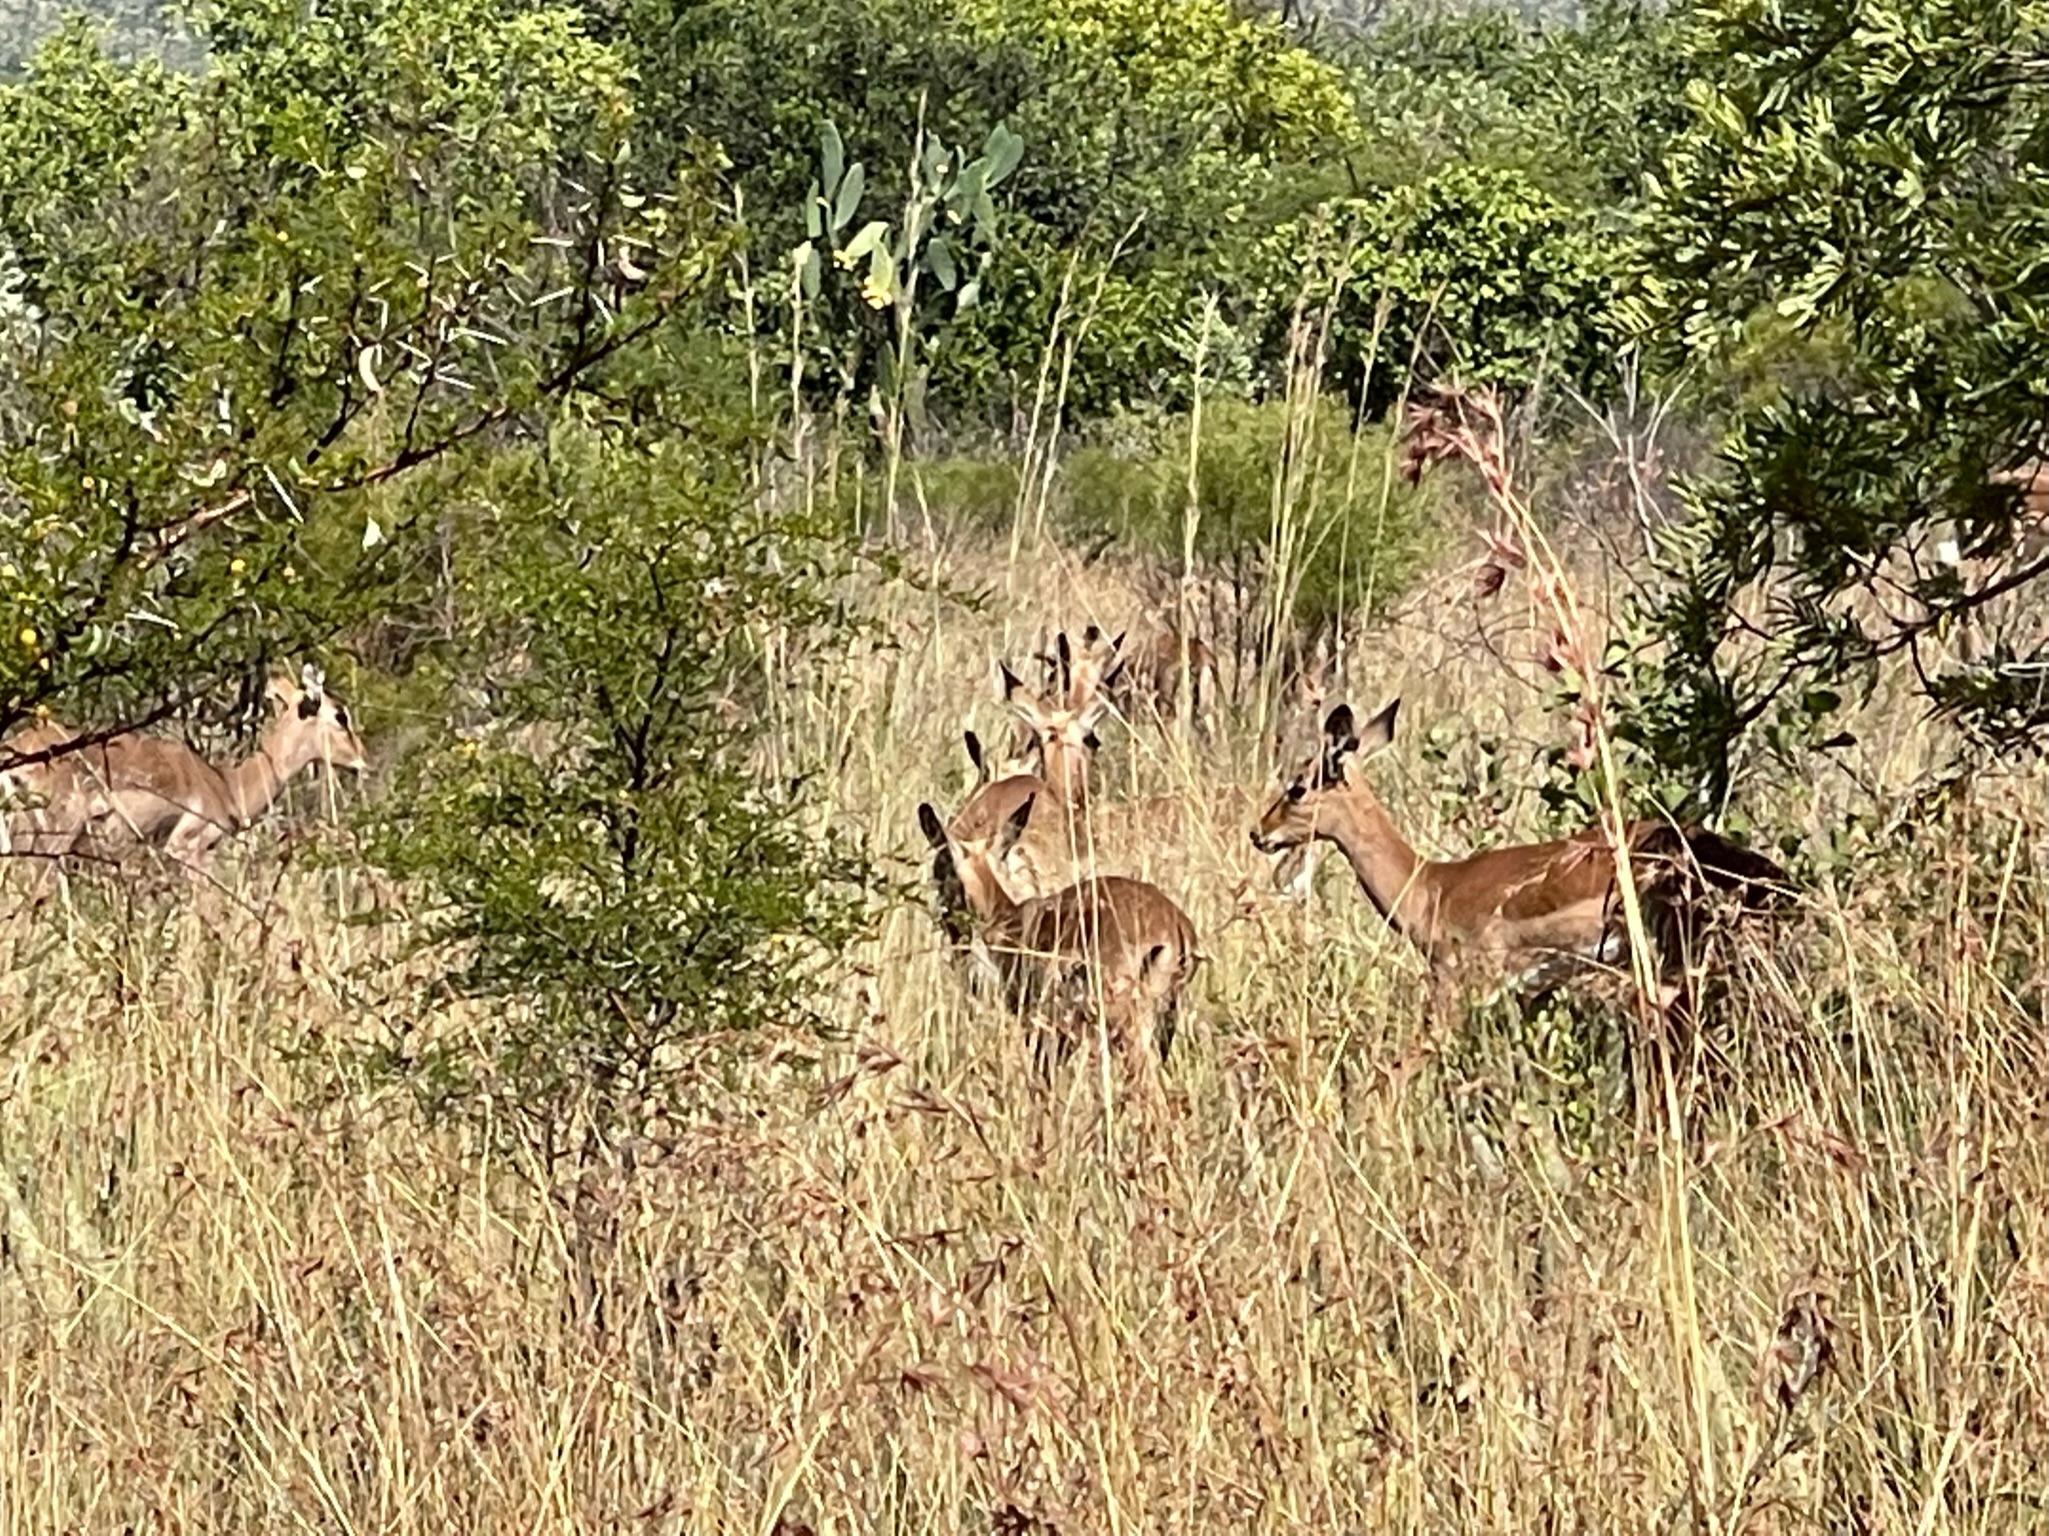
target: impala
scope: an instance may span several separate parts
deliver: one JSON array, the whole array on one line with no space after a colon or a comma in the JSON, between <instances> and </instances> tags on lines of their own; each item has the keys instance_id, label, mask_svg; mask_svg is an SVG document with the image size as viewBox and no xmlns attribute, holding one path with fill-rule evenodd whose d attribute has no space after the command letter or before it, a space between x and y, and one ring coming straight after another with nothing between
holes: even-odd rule
<instances>
[{"instance_id":1,"label":"impala","mask_svg":"<svg viewBox=\"0 0 2049 1536\"><path fill-rule=\"evenodd\" d=\"M1106 645L1098 627L1091 624L1084 633L1080 655L1090 660L1075 662L1077 671L1093 665L1105 690L1128 719L1141 709L1153 712L1161 722L1173 721L1179 706L1184 663L1182 637L1177 629L1168 625L1127 651L1122 633ZM1216 661L1210 646L1192 634L1187 638L1185 663L1189 686L1190 722L1206 732L1216 687Z\"/></svg>"},{"instance_id":2,"label":"impala","mask_svg":"<svg viewBox=\"0 0 2049 1536\"><path fill-rule=\"evenodd\" d=\"M959 836L980 842L989 841L1021 806L1031 821L1023 836L1009 839L999 862L1015 894L1039 896L1065 885L1092 860L1092 839L1087 811L1089 774L1099 742L1094 729L1110 706L1101 696L1091 697L1078 708L1030 689L1005 666L998 666L1004 698L1026 733L1039 770L995 776L978 739L969 732L966 746L978 773L978 787L952 819L951 826Z\"/></svg>"},{"instance_id":3,"label":"impala","mask_svg":"<svg viewBox=\"0 0 2049 1536\"><path fill-rule=\"evenodd\" d=\"M359 772L366 766L363 749L342 703L326 693L319 669L306 667L299 686L277 678L268 692L279 711L247 758L219 767L181 742L130 731L79 749L62 751L81 734L50 721L10 741L12 755L49 754L10 770L12 785L43 803L13 840L18 848L27 840L37 853L66 854L88 837L95 843L152 845L180 864L204 870L223 837L246 828L264 812L291 779L316 763Z\"/></svg>"},{"instance_id":4,"label":"impala","mask_svg":"<svg viewBox=\"0 0 2049 1536\"><path fill-rule=\"evenodd\" d=\"M1162 1061L1172 1045L1182 995L1201 957L1193 924L1175 903L1154 885L1121 876L1088 878L1048 895L1018 901L1010 895L998 870L1031 819L1032 801L1027 799L984 836L969 836L943 822L929 803L918 806L919 825L934 853L933 876L949 932L971 932L992 966L1007 1002L1022 1013L1051 1014L1051 1054L1037 1053L1042 1068L1071 1049L1080 1020L1100 1003L1114 1042L1134 1053L1147 1023Z\"/></svg>"},{"instance_id":5,"label":"impala","mask_svg":"<svg viewBox=\"0 0 2049 1536\"><path fill-rule=\"evenodd\" d=\"M1345 704L1330 711L1321 751L1296 774L1260 817L1251 840L1264 853L1284 853L1319 839L1331 841L1348 860L1367 899L1395 930L1417 947L1440 976L1463 966L1505 977L1525 998L1540 997L1579 973L1629 965L1628 935L1619 897L1616 853L1598 827L1561 841L1503 847L1450 862L1422 859L1397 829L1378 797L1355 773L1359 761L1392 743L1399 698L1359 729ZM1768 908L1787 890L1785 873L1773 862L1700 829L1637 821L1626 829L1630 872L1656 952L1651 958L1659 986L1658 1007L1669 1015L1689 1000L1685 958L1699 929L1703 883L1736 894L1747 911Z\"/></svg>"}]
</instances>

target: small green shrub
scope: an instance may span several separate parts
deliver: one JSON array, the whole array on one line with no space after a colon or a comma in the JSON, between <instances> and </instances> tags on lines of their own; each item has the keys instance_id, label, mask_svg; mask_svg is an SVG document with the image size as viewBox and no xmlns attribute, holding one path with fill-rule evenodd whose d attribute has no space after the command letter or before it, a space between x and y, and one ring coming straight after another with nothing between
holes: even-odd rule
<instances>
[{"instance_id":1,"label":"small green shrub","mask_svg":"<svg viewBox=\"0 0 2049 1536\"><path fill-rule=\"evenodd\" d=\"M1378 425L1354 433L1341 408L1327 400L1291 419L1289 406L1218 399L1204 403L1197 446L1193 552L1199 570L1228 581L1255 649L1290 632L1311 634L1344 618L1369 619L1406 591L1424 560L1435 494L1404 483L1394 472L1392 432ZM1065 468L1067 529L1078 542L1110 542L1176 570L1182 562L1189 518L1188 473L1190 417L1178 415L1126 447L1094 446L1073 454ZM1257 614L1271 619L1263 637Z\"/></svg>"},{"instance_id":2,"label":"small green shrub","mask_svg":"<svg viewBox=\"0 0 2049 1536\"><path fill-rule=\"evenodd\" d=\"M370 827L370 855L416 894L420 943L436 960L434 992L491 1003L490 1025L475 1036L402 1034L379 1063L444 1110L482 1109L552 1156L611 1134L637 1112L676 1100L700 1074L690 1049L705 1039L815 1022L821 963L842 948L861 920L864 871L850 850L804 825L798 793L764 782L752 757L770 718L763 642L839 630L831 589L835 543L802 519L766 508L742 486L732 445L676 438L650 449L567 426L539 453L500 471L487 535L457 545L463 619L454 648L457 681L490 680L489 724L470 739L435 738L406 761Z\"/></svg>"},{"instance_id":3,"label":"small green shrub","mask_svg":"<svg viewBox=\"0 0 2049 1536\"><path fill-rule=\"evenodd\" d=\"M1590 211L1556 200L1520 171L1460 164L1373 197L1333 202L1274 237L1271 257L1287 274L1325 263L1342 288L1329 342L1333 375L1349 392L1366 388L1370 415L1380 415L1401 396L1410 377L1455 373L1465 380L1524 387L1549 374L1588 388L1608 366L1618 344L1617 289L1628 243Z\"/></svg>"}]
</instances>

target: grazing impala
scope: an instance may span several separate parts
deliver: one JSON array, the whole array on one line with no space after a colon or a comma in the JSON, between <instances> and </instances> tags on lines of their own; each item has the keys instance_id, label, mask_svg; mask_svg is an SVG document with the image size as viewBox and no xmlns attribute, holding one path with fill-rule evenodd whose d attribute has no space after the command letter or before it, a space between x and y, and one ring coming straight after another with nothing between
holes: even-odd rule
<instances>
[{"instance_id":1,"label":"grazing impala","mask_svg":"<svg viewBox=\"0 0 2049 1536\"><path fill-rule=\"evenodd\" d=\"M1181 997L1201 957L1193 924L1170 898L1151 884L1118 876L1091 877L1046 896L1017 901L998 874L1011 845L1025 832L1033 804L1026 799L986 835L971 837L944 823L928 803L918 808L919 825L934 852L933 875L949 932L971 931L993 966L1007 1001L1021 1012L1050 1013L1052 1054L1039 1053L1042 1068L1071 1048L1080 1022L1100 1003L1115 1042L1134 1052L1147 1023L1162 1061L1172 1045Z\"/></svg>"},{"instance_id":2,"label":"grazing impala","mask_svg":"<svg viewBox=\"0 0 2049 1536\"><path fill-rule=\"evenodd\" d=\"M1399 699L1358 729L1348 706L1336 706L1325 721L1323 746L1265 810L1251 836L1260 851L1279 854L1320 838L1333 842L1349 861L1368 900L1396 931L1416 945L1441 975L1462 965L1506 978L1524 997L1542 996L1578 972L1628 966L1628 937L1618 896L1616 856L1598 827L1562 841L1504 847L1450 862L1421 859L1397 829L1375 793L1352 772L1355 762L1392 742ZM1671 1013L1687 1002L1686 955L1699 930L1702 883L1733 892L1747 909L1764 909L1786 890L1786 877L1776 864L1701 829L1638 821L1627 828L1630 870L1655 947L1660 1009Z\"/></svg>"},{"instance_id":3,"label":"grazing impala","mask_svg":"<svg viewBox=\"0 0 2049 1536\"><path fill-rule=\"evenodd\" d=\"M204 870L221 840L254 822L294 776L316 763L361 772L366 759L345 707L326 692L320 671L308 665L298 686L276 679L268 691L279 712L246 759L219 767L180 742L133 732L10 770L12 784L42 804L15 843L49 855L70 852L86 839L107 845L142 844L160 847L173 861ZM80 733L48 721L7 744L15 757L64 747Z\"/></svg>"}]
</instances>

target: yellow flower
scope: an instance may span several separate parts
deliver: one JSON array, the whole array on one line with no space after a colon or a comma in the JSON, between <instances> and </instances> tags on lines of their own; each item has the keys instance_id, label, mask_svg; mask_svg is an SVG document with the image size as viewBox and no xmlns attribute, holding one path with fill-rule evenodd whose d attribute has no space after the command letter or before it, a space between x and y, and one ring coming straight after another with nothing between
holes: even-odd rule
<instances>
[{"instance_id":1,"label":"yellow flower","mask_svg":"<svg viewBox=\"0 0 2049 1536\"><path fill-rule=\"evenodd\" d=\"M21 630L18 637L23 648L31 650L35 649L38 643L39 637L35 628L25 625Z\"/></svg>"},{"instance_id":2,"label":"yellow flower","mask_svg":"<svg viewBox=\"0 0 2049 1536\"><path fill-rule=\"evenodd\" d=\"M288 565L281 572L283 579L288 582L294 582L297 578L295 567Z\"/></svg>"},{"instance_id":3,"label":"yellow flower","mask_svg":"<svg viewBox=\"0 0 2049 1536\"><path fill-rule=\"evenodd\" d=\"M230 568L231 574L239 577L245 573L247 568L246 560L240 557L236 557L231 561Z\"/></svg>"}]
</instances>

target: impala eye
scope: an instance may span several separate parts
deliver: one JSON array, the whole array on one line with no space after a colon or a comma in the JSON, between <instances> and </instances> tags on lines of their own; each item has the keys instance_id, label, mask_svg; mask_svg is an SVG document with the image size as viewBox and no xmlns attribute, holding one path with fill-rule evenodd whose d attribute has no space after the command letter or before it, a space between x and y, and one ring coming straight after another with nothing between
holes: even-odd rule
<instances>
[{"instance_id":1,"label":"impala eye","mask_svg":"<svg viewBox=\"0 0 2049 1536\"><path fill-rule=\"evenodd\" d=\"M1084 737L1083 744L1086 749L1092 752L1099 750L1101 744L1099 738L1092 732Z\"/></svg>"},{"instance_id":2,"label":"impala eye","mask_svg":"<svg viewBox=\"0 0 2049 1536\"><path fill-rule=\"evenodd\" d=\"M1304 786L1299 780L1287 786L1286 797L1290 802L1299 802L1305 797L1306 791Z\"/></svg>"},{"instance_id":3,"label":"impala eye","mask_svg":"<svg viewBox=\"0 0 2049 1536\"><path fill-rule=\"evenodd\" d=\"M334 711L335 723L344 730L348 729L350 724L348 712L344 707L337 705Z\"/></svg>"}]
</instances>

